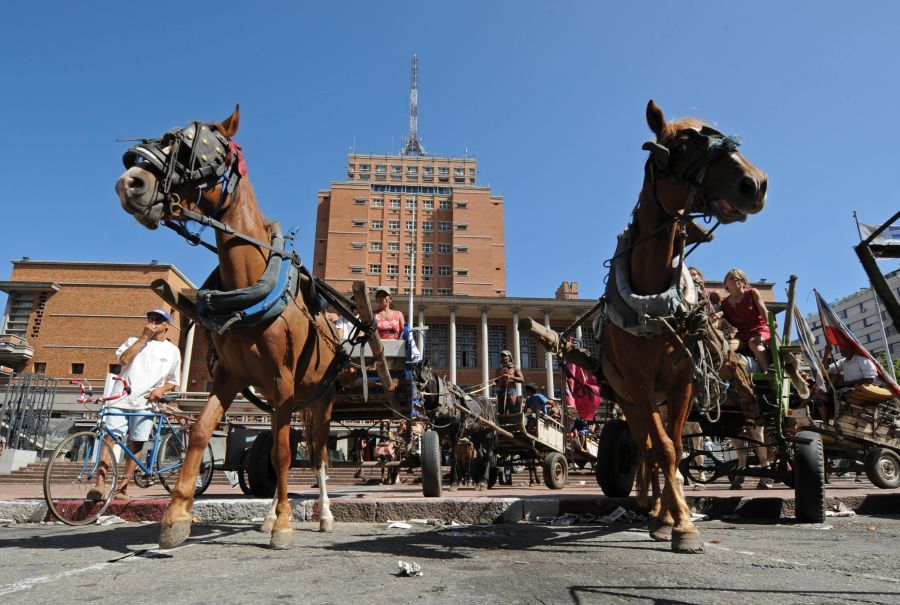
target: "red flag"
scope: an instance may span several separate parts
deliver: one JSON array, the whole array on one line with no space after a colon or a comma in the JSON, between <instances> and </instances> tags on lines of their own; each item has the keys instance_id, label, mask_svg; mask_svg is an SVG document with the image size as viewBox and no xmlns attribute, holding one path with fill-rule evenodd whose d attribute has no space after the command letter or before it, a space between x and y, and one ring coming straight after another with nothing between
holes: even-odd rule
<instances>
[{"instance_id":1,"label":"red flag","mask_svg":"<svg viewBox=\"0 0 900 605\"><path fill-rule=\"evenodd\" d=\"M879 377L895 395L900 396L900 387L891 378L882 367L858 341L824 300L818 292L814 290L816 297L821 321L826 340L829 344L840 347L843 352L849 350L870 360L874 364Z\"/></svg>"},{"instance_id":2,"label":"red flag","mask_svg":"<svg viewBox=\"0 0 900 605\"><path fill-rule=\"evenodd\" d=\"M595 375L581 367L569 362L566 366L566 395L565 399L567 406L575 406L581 418L588 421L593 420L597 409L602 402L599 392L599 387Z\"/></svg>"}]
</instances>

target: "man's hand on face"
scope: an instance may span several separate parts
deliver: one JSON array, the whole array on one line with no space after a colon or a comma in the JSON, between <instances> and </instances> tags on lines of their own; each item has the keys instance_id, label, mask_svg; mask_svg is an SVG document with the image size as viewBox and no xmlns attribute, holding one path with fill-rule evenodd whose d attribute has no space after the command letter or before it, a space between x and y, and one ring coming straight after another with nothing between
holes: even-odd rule
<instances>
[{"instance_id":1,"label":"man's hand on face","mask_svg":"<svg viewBox=\"0 0 900 605\"><path fill-rule=\"evenodd\" d=\"M150 321L144 328L143 331L143 337L149 340L155 340L161 333L165 333L167 326L166 322L158 323Z\"/></svg>"}]
</instances>

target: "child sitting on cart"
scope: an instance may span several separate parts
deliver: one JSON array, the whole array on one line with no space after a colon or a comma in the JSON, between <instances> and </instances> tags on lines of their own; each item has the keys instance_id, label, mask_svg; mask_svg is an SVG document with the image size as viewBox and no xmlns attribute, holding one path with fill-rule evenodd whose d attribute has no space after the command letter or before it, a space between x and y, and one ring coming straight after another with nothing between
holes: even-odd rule
<instances>
[{"instance_id":1,"label":"child sitting on cart","mask_svg":"<svg viewBox=\"0 0 900 605\"><path fill-rule=\"evenodd\" d=\"M768 312L766 306L757 290L748 286L749 281L744 271L734 268L727 273L724 280L724 286L729 295L720 301L721 309L725 319L737 330L739 345L735 350L740 353L748 350L757 361L761 372L768 372L769 368L768 350L770 337L768 322ZM715 297L711 296L711 301L716 303Z\"/></svg>"}]
</instances>

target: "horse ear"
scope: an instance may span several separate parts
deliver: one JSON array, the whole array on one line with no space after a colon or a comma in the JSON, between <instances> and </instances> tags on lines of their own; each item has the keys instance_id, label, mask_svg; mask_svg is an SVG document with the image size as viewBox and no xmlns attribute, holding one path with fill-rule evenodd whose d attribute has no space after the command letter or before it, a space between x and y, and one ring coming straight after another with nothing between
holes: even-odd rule
<instances>
[{"instance_id":1,"label":"horse ear","mask_svg":"<svg viewBox=\"0 0 900 605\"><path fill-rule=\"evenodd\" d=\"M234 112L219 125L219 130L226 138L232 138L237 132L239 128L240 112L239 103L235 108Z\"/></svg>"},{"instance_id":2,"label":"horse ear","mask_svg":"<svg viewBox=\"0 0 900 605\"><path fill-rule=\"evenodd\" d=\"M647 106L646 113L646 117L649 128L658 137L663 131L666 125L666 120L660 108L655 103L653 99L650 99Z\"/></svg>"}]
</instances>

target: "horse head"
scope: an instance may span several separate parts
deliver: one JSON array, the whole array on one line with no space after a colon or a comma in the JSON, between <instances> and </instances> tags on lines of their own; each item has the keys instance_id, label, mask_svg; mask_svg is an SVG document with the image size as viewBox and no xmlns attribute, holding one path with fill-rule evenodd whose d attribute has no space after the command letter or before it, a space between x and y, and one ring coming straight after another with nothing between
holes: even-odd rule
<instances>
[{"instance_id":1,"label":"horse head","mask_svg":"<svg viewBox=\"0 0 900 605\"><path fill-rule=\"evenodd\" d=\"M655 181L657 200L669 215L678 216L685 212L714 216L723 223L747 220L747 216L761 211L766 202L767 176L737 151L741 139L733 135L726 136L697 118L686 118L668 122L652 98L647 105L646 115L648 126L656 136L656 140L645 144L643 148L649 151L648 172Z\"/></svg>"},{"instance_id":2,"label":"horse head","mask_svg":"<svg viewBox=\"0 0 900 605\"><path fill-rule=\"evenodd\" d=\"M242 175L245 170L240 149L230 140L239 130L239 105L231 115L221 123L193 122L186 127L168 132L157 139L144 139L124 153L123 160L126 170L118 179L115 188L124 210L149 229L156 229L163 220L176 218L183 200L193 204L215 208L223 198L223 188L233 189L236 183L235 174Z\"/></svg>"}]
</instances>

